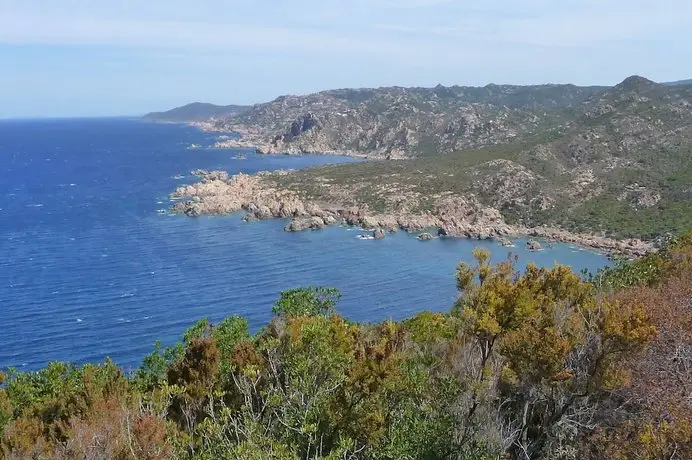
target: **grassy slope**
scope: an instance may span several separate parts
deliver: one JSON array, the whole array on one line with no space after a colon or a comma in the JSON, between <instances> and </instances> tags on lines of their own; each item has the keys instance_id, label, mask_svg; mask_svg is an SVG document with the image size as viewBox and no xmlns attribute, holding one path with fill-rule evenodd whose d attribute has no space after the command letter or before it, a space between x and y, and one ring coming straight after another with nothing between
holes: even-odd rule
<instances>
[{"instance_id":1,"label":"grassy slope","mask_svg":"<svg viewBox=\"0 0 692 460\"><path fill-rule=\"evenodd\" d=\"M349 205L368 205L370 209L379 212L395 212L397 207L385 198L393 193L419 196L419 203L411 210L418 211L431 210L436 197L447 194L462 195L473 193L486 203L497 205L492 189L486 190L478 187L478 177L473 173L489 161L501 159L515 162L540 177L539 181L526 191L527 195L542 193L557 196L555 207L547 210L514 207L510 204L498 206L507 220L512 223L560 225L568 229L586 232L602 231L615 237L639 237L647 239L668 233L677 233L692 226L692 171L690 150L681 150L667 159L659 157L642 165L605 172L595 171L606 184L605 190L597 196L576 204L570 196L559 195L561 190L572 177L569 172L562 172L555 162L540 159L530 155L531 147L545 143L547 138L535 136L518 142L444 155L432 155L413 160L389 161L374 161L309 169L275 179L281 186L298 191L303 197ZM649 208L637 209L618 199L624 185L634 183L659 190L662 197L660 202ZM484 171L492 177L492 170Z\"/></svg>"}]
</instances>

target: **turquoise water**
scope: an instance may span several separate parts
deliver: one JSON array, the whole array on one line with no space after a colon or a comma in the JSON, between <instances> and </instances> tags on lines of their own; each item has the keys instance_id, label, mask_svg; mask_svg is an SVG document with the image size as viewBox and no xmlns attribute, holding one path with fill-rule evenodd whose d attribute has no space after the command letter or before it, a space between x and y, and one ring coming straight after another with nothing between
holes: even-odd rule
<instances>
[{"instance_id":1,"label":"turquoise water","mask_svg":"<svg viewBox=\"0 0 692 460\"><path fill-rule=\"evenodd\" d=\"M362 321L404 318L424 309L447 310L455 299L454 269L477 245L490 248L495 259L505 258L509 250L494 243L452 239L424 242L401 232L381 240L358 240L360 230L340 227L301 233L283 232L284 221L242 222L240 216L190 218L158 212L171 206L167 196L178 185L194 181L188 172L195 168L250 172L302 167L350 160L325 156L259 156L247 153L247 159L238 159L236 150L186 149L192 143L210 146L214 137L184 126L147 124L117 119L107 120L0 121L0 160L3 172L0 182L0 297L0 367L37 368L54 359L93 363L109 356L128 370L138 365L157 339L172 345L195 320L206 316L215 322L230 314L245 315L255 330L270 318L272 305L281 290L300 286L321 285L339 288L344 296L337 309L349 318ZM537 253L526 252L520 239L515 250L521 261L553 266L556 262L593 270L608 263L601 254L562 245Z\"/></svg>"}]
</instances>

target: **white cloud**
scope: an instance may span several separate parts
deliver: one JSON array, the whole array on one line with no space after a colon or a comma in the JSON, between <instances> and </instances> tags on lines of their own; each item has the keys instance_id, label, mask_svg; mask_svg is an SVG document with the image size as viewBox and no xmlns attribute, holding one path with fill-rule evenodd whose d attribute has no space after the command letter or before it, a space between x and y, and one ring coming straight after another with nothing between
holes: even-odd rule
<instances>
[{"instance_id":1,"label":"white cloud","mask_svg":"<svg viewBox=\"0 0 692 460\"><path fill-rule=\"evenodd\" d=\"M581 84L614 83L635 72L658 80L690 78L687 44L692 42L692 2L686 0L449 0L119 0L0 0L0 87L13 89L1 94L0 110L11 105L6 99L14 96L16 107L26 107L27 93L36 99L36 112L69 110L63 100L78 98L86 102L113 99L113 104L126 103L125 93L137 104L161 107L195 99L230 103L267 100L285 92L302 93L335 87L355 86L459 84L569 82ZM40 111L53 97L53 108ZM5 44L50 46L17 47ZM101 110L95 102L89 106Z\"/></svg>"},{"instance_id":2,"label":"white cloud","mask_svg":"<svg viewBox=\"0 0 692 460\"><path fill-rule=\"evenodd\" d=\"M0 43L87 44L169 47L208 47L228 49L249 48L261 51L274 50L382 53L386 54L415 49L423 50L427 47L449 49L461 41L549 46L593 45L603 41L636 39L675 34L688 25L692 12L692 2L681 0L663 2L612 0L606 2L590 0L565 0L559 3L546 0L501 0L469 1L441 0L339 0L281 2L274 0L210 0L197 2L150 0L91 1L79 0L47 1L29 0L4 0L0 5ZM416 37L389 37L386 32L402 32Z\"/></svg>"}]
</instances>

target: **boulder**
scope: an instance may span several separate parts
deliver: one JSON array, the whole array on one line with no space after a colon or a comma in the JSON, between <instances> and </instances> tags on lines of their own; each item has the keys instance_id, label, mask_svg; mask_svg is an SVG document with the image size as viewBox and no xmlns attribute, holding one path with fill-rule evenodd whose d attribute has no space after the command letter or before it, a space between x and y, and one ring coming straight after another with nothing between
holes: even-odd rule
<instances>
[{"instance_id":1,"label":"boulder","mask_svg":"<svg viewBox=\"0 0 692 460\"><path fill-rule=\"evenodd\" d=\"M198 209L199 208L193 207L192 206L188 208L183 212L189 217L199 217L201 214Z\"/></svg>"},{"instance_id":2,"label":"boulder","mask_svg":"<svg viewBox=\"0 0 692 460\"><path fill-rule=\"evenodd\" d=\"M346 223L351 226L355 226L360 224L360 218L361 217L356 214L347 214L345 218Z\"/></svg>"},{"instance_id":3,"label":"boulder","mask_svg":"<svg viewBox=\"0 0 692 460\"><path fill-rule=\"evenodd\" d=\"M309 228L317 230L317 229L321 229L325 227L325 223L323 219L319 217L313 217L309 218Z\"/></svg>"},{"instance_id":4,"label":"boulder","mask_svg":"<svg viewBox=\"0 0 692 460\"><path fill-rule=\"evenodd\" d=\"M303 203L300 201L292 199L287 200L282 202L281 205L281 213L286 215L288 217L309 217L310 213L306 213Z\"/></svg>"},{"instance_id":5,"label":"boulder","mask_svg":"<svg viewBox=\"0 0 692 460\"><path fill-rule=\"evenodd\" d=\"M531 251L537 251L542 250L542 248L541 244L537 241L532 239L532 240L527 241L526 246L527 249Z\"/></svg>"},{"instance_id":6,"label":"boulder","mask_svg":"<svg viewBox=\"0 0 692 460\"><path fill-rule=\"evenodd\" d=\"M484 227L482 227L478 229L477 234L476 236L478 240L486 240L491 239L492 235L492 230L488 228Z\"/></svg>"},{"instance_id":7,"label":"boulder","mask_svg":"<svg viewBox=\"0 0 692 460\"><path fill-rule=\"evenodd\" d=\"M376 239L384 239L385 237L385 232L380 228L373 230L373 237Z\"/></svg>"},{"instance_id":8,"label":"boulder","mask_svg":"<svg viewBox=\"0 0 692 460\"><path fill-rule=\"evenodd\" d=\"M514 244L510 239L506 238L500 238L499 243L504 247L513 247L514 245Z\"/></svg>"},{"instance_id":9,"label":"boulder","mask_svg":"<svg viewBox=\"0 0 692 460\"><path fill-rule=\"evenodd\" d=\"M269 219L273 217L272 212L269 207L265 205L260 205L262 206L257 207L257 209L255 212L255 216L259 219L266 220L264 219Z\"/></svg>"},{"instance_id":10,"label":"boulder","mask_svg":"<svg viewBox=\"0 0 692 460\"><path fill-rule=\"evenodd\" d=\"M243 219L243 221L248 222L258 221L260 219L254 214L247 214Z\"/></svg>"},{"instance_id":11,"label":"boulder","mask_svg":"<svg viewBox=\"0 0 692 460\"><path fill-rule=\"evenodd\" d=\"M305 206L305 211L308 215L313 216L321 217L325 217L326 213L326 212L317 205L313 203L307 203Z\"/></svg>"},{"instance_id":12,"label":"boulder","mask_svg":"<svg viewBox=\"0 0 692 460\"><path fill-rule=\"evenodd\" d=\"M449 236L448 235L448 233L446 229L441 227L441 228L438 229L438 236L443 237Z\"/></svg>"},{"instance_id":13,"label":"boulder","mask_svg":"<svg viewBox=\"0 0 692 460\"><path fill-rule=\"evenodd\" d=\"M311 218L296 218L292 219L290 223L284 228L285 231L292 232L297 232L309 229L313 229L315 230L324 228L325 225L323 220L318 217L313 217Z\"/></svg>"},{"instance_id":14,"label":"boulder","mask_svg":"<svg viewBox=\"0 0 692 460\"><path fill-rule=\"evenodd\" d=\"M275 217L280 217L281 215L281 204L274 200L270 200L266 205L266 206L269 210L269 212L270 216ZM287 217L289 216L284 216Z\"/></svg>"},{"instance_id":15,"label":"boulder","mask_svg":"<svg viewBox=\"0 0 692 460\"><path fill-rule=\"evenodd\" d=\"M421 233L418 237L419 240L424 241L428 241L433 239L434 238L432 234L428 233Z\"/></svg>"},{"instance_id":16,"label":"boulder","mask_svg":"<svg viewBox=\"0 0 692 460\"><path fill-rule=\"evenodd\" d=\"M332 225L336 223L337 223L337 219L334 216L327 214L321 217L325 225Z\"/></svg>"},{"instance_id":17,"label":"boulder","mask_svg":"<svg viewBox=\"0 0 692 460\"><path fill-rule=\"evenodd\" d=\"M379 221L375 218L369 216L365 216L360 219L360 221L362 226L366 229L373 229L379 226Z\"/></svg>"}]
</instances>

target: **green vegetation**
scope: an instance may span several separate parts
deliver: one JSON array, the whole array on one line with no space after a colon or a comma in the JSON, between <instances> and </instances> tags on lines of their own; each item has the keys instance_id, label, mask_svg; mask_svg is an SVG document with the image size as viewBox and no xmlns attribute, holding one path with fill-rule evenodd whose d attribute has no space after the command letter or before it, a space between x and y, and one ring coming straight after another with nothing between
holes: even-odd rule
<instances>
[{"instance_id":1,"label":"green vegetation","mask_svg":"<svg viewBox=\"0 0 692 460\"><path fill-rule=\"evenodd\" d=\"M678 233L680 229L692 227L692 201L676 201L660 203L650 208L638 209L632 207L611 197L602 196L589 201L574 210L560 223L569 228L584 232L595 231L603 231L608 234L617 237L637 237L650 240L660 236Z\"/></svg>"},{"instance_id":2,"label":"green vegetation","mask_svg":"<svg viewBox=\"0 0 692 460\"><path fill-rule=\"evenodd\" d=\"M357 148L345 143L348 148L369 152L389 146L406 146L412 159L377 161L317 168L269 179L309 200L349 206L368 207L371 212L395 214L404 210L410 213L435 213L446 198L466 198L472 196L482 205L498 209L508 223L529 226L558 226L569 230L621 238L633 237L650 240L680 232L692 225L692 86L667 86L654 83L640 77L631 77L615 87L597 92L571 106L549 104L538 111L525 107L496 118L489 114L498 108L493 106L471 118L462 118L454 111L447 113L448 118L425 122L409 130L371 139ZM418 123L419 112L396 111L384 103L378 123L396 130L404 122ZM563 94L565 88L533 88L519 91L526 105L533 93ZM295 138L295 142L307 141L313 137L322 142L327 134L320 126ZM339 125L335 132L372 132L369 118L350 130ZM409 97L429 97L427 92L408 91ZM478 94L493 95L492 87ZM377 98L371 91L368 98Z\"/></svg>"},{"instance_id":3,"label":"green vegetation","mask_svg":"<svg viewBox=\"0 0 692 460\"><path fill-rule=\"evenodd\" d=\"M661 283L665 279L671 278L676 274L692 268L692 231L670 240L659 252L649 254L633 261L620 260L613 266L601 269L595 274L587 274L589 280L600 289L610 291L640 286L654 286Z\"/></svg>"},{"instance_id":4,"label":"green vegetation","mask_svg":"<svg viewBox=\"0 0 692 460\"><path fill-rule=\"evenodd\" d=\"M80 367L65 363L52 363L37 373L11 370L0 376L0 458L225 459L630 459L683 459L692 456L692 354L692 310L692 234L674 240L662 253L598 273L589 282L561 265L549 270L530 266L522 274L515 269L516 257L493 266L486 250L476 250L474 264L459 264L456 279L460 297L448 313L423 312L401 323L355 324L336 314L337 290L320 288L299 289L283 292L274 309L275 318L257 333L251 334L245 319L233 316L215 325L203 319L190 328L179 345L163 350L158 344L137 372L127 377L111 362Z\"/></svg>"}]
</instances>

